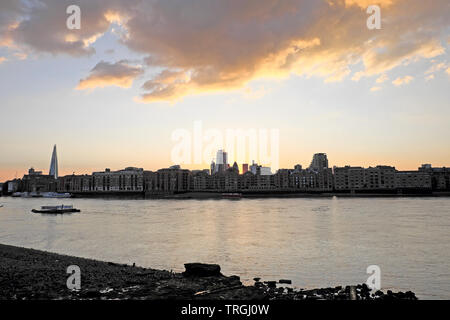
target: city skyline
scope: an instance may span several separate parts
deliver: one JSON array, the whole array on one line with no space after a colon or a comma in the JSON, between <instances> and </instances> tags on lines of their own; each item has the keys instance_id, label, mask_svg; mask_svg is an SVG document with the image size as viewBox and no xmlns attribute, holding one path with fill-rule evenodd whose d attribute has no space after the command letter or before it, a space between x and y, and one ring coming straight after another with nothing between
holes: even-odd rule
<instances>
[{"instance_id":1,"label":"city skyline","mask_svg":"<svg viewBox=\"0 0 450 320\"><path fill-rule=\"evenodd\" d=\"M251 1L246 5L226 6L226 2L201 0L193 11L189 0L177 3L156 0L146 5L139 1L116 1L114 5L100 0L78 2L82 15L81 30L71 30L66 27L68 1L8 1L0 2L0 114L1 151L0 162L0 181L20 176L30 167L48 168L48 157L42 150L55 143L61 147L59 174L86 173L107 168L122 168L131 165L153 169L171 164L172 133L180 128L191 130L194 122L201 119L205 127L225 132L229 128L274 128L280 130L279 167L291 167L297 163L309 163L309 155L325 149L334 164L371 166L388 163L402 170L414 170L423 162L442 167L450 163L450 149L446 147L450 133L449 83L450 7L447 0L428 2L416 0L373 1L381 7L381 29L367 29L367 0L345 0ZM185 167L193 169L208 168L210 161ZM187 14L182 20L178 15L179 9ZM165 25L156 24L160 16Z\"/></svg>"},{"instance_id":2,"label":"city skyline","mask_svg":"<svg viewBox=\"0 0 450 320\"><path fill-rule=\"evenodd\" d=\"M360 168L392 167L400 171L413 171L428 166L436 168L450 168L450 165L446 166L437 166L431 163L423 162L415 168L406 170L400 169L394 165L387 163L380 163L375 165L365 166L361 164L329 165L328 153L314 153L309 165L304 165L298 161L289 167L281 167L271 173L271 166L265 166L254 161L238 163L235 161L231 161L235 164L230 165L227 158L228 154L225 149L219 149L216 154L216 158L212 162L209 167L202 167L190 168L189 166L183 167L177 164L170 164L156 169L145 167L133 166L129 164L119 168L115 168L111 169L110 165L88 172L79 172L67 170L67 173L59 174L59 169L55 144L53 148L48 175L52 176L56 179L60 176L67 176L72 174L81 175L88 175L97 172L121 170L124 168L138 168L151 171L155 171L167 168L176 167L180 169L186 169L191 171L200 170L200 171L209 170L210 174L215 174L220 172L224 172L228 169L237 167L239 175L248 171L256 174L256 168L264 169L264 171L257 171L264 175L271 175L275 174L280 170L292 169L303 168L315 171L319 171L325 168L343 168L347 167ZM39 175L46 174L41 170L35 170L39 167L31 166L26 169L22 175L15 175L14 177L2 180L0 182L5 182L10 180L19 179L28 172L30 175L30 171Z\"/></svg>"}]
</instances>

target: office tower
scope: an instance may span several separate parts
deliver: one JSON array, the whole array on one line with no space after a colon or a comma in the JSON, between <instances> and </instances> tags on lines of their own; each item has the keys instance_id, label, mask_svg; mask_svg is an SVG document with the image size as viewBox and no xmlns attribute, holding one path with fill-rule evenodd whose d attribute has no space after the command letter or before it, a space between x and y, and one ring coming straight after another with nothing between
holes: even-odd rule
<instances>
[{"instance_id":1,"label":"office tower","mask_svg":"<svg viewBox=\"0 0 450 320\"><path fill-rule=\"evenodd\" d=\"M225 171L228 167L227 157L227 153L223 150L222 149L217 151L216 160L215 171L213 172Z\"/></svg>"},{"instance_id":2,"label":"office tower","mask_svg":"<svg viewBox=\"0 0 450 320\"><path fill-rule=\"evenodd\" d=\"M215 173L216 171L215 172L216 168L216 165L213 159L211 162L210 169L210 173L211 175Z\"/></svg>"},{"instance_id":3,"label":"office tower","mask_svg":"<svg viewBox=\"0 0 450 320\"><path fill-rule=\"evenodd\" d=\"M237 163L235 161L233 165L233 170L238 173L239 173L239 168Z\"/></svg>"},{"instance_id":4,"label":"office tower","mask_svg":"<svg viewBox=\"0 0 450 320\"><path fill-rule=\"evenodd\" d=\"M248 172L248 164L246 163L245 162L242 166L242 174L246 174L244 173Z\"/></svg>"},{"instance_id":5,"label":"office tower","mask_svg":"<svg viewBox=\"0 0 450 320\"><path fill-rule=\"evenodd\" d=\"M58 163L57 156L56 145L54 145L49 171L49 175L54 177L56 180L58 177Z\"/></svg>"},{"instance_id":6,"label":"office tower","mask_svg":"<svg viewBox=\"0 0 450 320\"><path fill-rule=\"evenodd\" d=\"M252 164L250 167L250 171L254 174L256 175L258 171L258 165L253 159Z\"/></svg>"}]
</instances>

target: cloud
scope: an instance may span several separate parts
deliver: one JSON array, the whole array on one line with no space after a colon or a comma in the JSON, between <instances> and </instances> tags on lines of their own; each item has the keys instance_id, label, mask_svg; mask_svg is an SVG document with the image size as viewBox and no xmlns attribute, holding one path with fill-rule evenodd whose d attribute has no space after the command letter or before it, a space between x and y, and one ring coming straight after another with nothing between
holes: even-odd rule
<instances>
[{"instance_id":1,"label":"cloud","mask_svg":"<svg viewBox=\"0 0 450 320\"><path fill-rule=\"evenodd\" d=\"M18 21L23 14L25 14L25 7L21 1L13 0L2 0L0 3L0 46L11 46L12 42L10 31L17 27Z\"/></svg>"},{"instance_id":2,"label":"cloud","mask_svg":"<svg viewBox=\"0 0 450 320\"><path fill-rule=\"evenodd\" d=\"M188 95L245 88L252 80L262 78L284 78L294 74L306 77L321 77L326 82L341 81L350 77L356 81L363 77L379 76L399 66L410 64L422 59L430 59L446 53L441 40L450 26L448 0L277 0L147 0L78 0L82 16L82 28L76 31L65 28L66 18L65 8L74 1L67 0L5 0L8 4L1 7L14 14L0 28L10 43L38 53L63 54L79 57L91 55L95 53L94 42L114 26L114 33L122 44L145 58L146 68L153 71L142 87L141 101L147 102L162 101L177 101ZM382 11L382 30L368 30L366 26L367 13L365 9L372 4L380 4ZM362 65L364 69L351 76L354 65Z\"/></svg>"},{"instance_id":3,"label":"cloud","mask_svg":"<svg viewBox=\"0 0 450 320\"><path fill-rule=\"evenodd\" d=\"M426 82L427 81L433 80L435 77L435 75L433 74L431 74L425 77Z\"/></svg>"},{"instance_id":4,"label":"cloud","mask_svg":"<svg viewBox=\"0 0 450 320\"><path fill-rule=\"evenodd\" d=\"M446 69L446 73L449 75L450 75L450 67Z\"/></svg>"},{"instance_id":5,"label":"cloud","mask_svg":"<svg viewBox=\"0 0 450 320\"><path fill-rule=\"evenodd\" d=\"M431 74L439 71L439 70L447 68L447 64L445 62L441 62L439 63L435 63L424 73L427 74Z\"/></svg>"},{"instance_id":6,"label":"cloud","mask_svg":"<svg viewBox=\"0 0 450 320\"><path fill-rule=\"evenodd\" d=\"M135 78L143 73L142 67L130 65L127 60L122 60L115 63L111 63L102 61L97 64L91 71L88 77L81 80L76 88L78 90L91 89L100 87L101 88L108 86L116 86L124 88L130 88Z\"/></svg>"},{"instance_id":7,"label":"cloud","mask_svg":"<svg viewBox=\"0 0 450 320\"><path fill-rule=\"evenodd\" d=\"M394 0L345 0L345 5L347 6L351 6L353 5L361 7L362 9L366 9L368 6L373 5L378 5L382 7L388 7L393 4Z\"/></svg>"},{"instance_id":8,"label":"cloud","mask_svg":"<svg viewBox=\"0 0 450 320\"><path fill-rule=\"evenodd\" d=\"M410 76L406 76L404 77L399 77L392 82L395 86L399 86L410 83L414 78L415 77Z\"/></svg>"},{"instance_id":9,"label":"cloud","mask_svg":"<svg viewBox=\"0 0 450 320\"><path fill-rule=\"evenodd\" d=\"M126 1L114 0L110 1L104 0L79 0L75 2L70 0L2 0L1 8L3 16L7 17L8 29L3 31L3 41L8 41L11 46L24 48L38 53L65 54L77 57L92 55L96 51L91 45L108 30L111 24L117 22L110 12L122 12L126 14L127 10L139 2L132 0ZM67 6L77 4L81 10L81 28L73 30L67 29L66 22L69 16L66 12ZM6 5L2 2L6 1Z\"/></svg>"},{"instance_id":10,"label":"cloud","mask_svg":"<svg viewBox=\"0 0 450 320\"><path fill-rule=\"evenodd\" d=\"M382 88L378 86L375 86L371 88L370 91L373 92L380 91Z\"/></svg>"},{"instance_id":11,"label":"cloud","mask_svg":"<svg viewBox=\"0 0 450 320\"><path fill-rule=\"evenodd\" d=\"M0 57L0 64L6 61L8 59L5 57Z\"/></svg>"},{"instance_id":12,"label":"cloud","mask_svg":"<svg viewBox=\"0 0 450 320\"><path fill-rule=\"evenodd\" d=\"M379 78L376 79L376 83L378 83L379 84L384 82L388 80L389 79L387 75L386 74L382 74Z\"/></svg>"}]
</instances>

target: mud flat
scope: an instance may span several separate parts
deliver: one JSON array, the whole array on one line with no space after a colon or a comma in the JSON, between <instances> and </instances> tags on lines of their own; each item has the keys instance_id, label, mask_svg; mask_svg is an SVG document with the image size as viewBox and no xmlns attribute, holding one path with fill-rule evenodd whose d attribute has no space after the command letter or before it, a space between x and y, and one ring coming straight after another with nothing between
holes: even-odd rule
<instances>
[{"instance_id":1,"label":"mud flat","mask_svg":"<svg viewBox=\"0 0 450 320\"><path fill-rule=\"evenodd\" d=\"M219 265L192 263L185 264L186 272L178 273L110 262L105 262L0 244L0 300L73 299L172 299L195 300L199 299L218 300L224 299L231 300L336 300L408 299L413 300L417 299L413 292L371 292L365 284L352 286L343 286L308 290L296 290L290 287L280 286L286 284L290 284L290 280L264 281L255 277L255 284L250 286L243 286L238 276L225 276L221 274ZM69 290L66 283L69 276L66 272L69 265L75 265L81 268L81 290Z\"/></svg>"}]
</instances>

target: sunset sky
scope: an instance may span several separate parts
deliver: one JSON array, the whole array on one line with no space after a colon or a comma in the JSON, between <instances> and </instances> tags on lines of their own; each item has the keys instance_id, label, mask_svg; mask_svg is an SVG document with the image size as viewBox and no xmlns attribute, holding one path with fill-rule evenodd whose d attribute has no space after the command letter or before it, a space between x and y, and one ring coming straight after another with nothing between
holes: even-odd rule
<instances>
[{"instance_id":1,"label":"sunset sky","mask_svg":"<svg viewBox=\"0 0 450 320\"><path fill-rule=\"evenodd\" d=\"M228 129L279 129L279 167L290 168L298 163L308 166L314 152L326 152L331 166L355 165L370 166L381 164L392 165L399 169L415 169L423 163L431 163L435 166L450 166L450 2L446 0L187 0L27 0L1 0L0 8L0 181L23 176L30 166L48 173L53 144L57 144L60 174L81 173L134 166L152 170L172 165L171 152L176 144L171 135L178 129L193 131L194 122L201 121L204 130L215 129L224 133ZM81 30L68 30L66 7L75 4L81 8ZM381 6L381 30L369 30L366 25L368 5ZM209 168L209 161L199 164L180 164L186 168Z\"/></svg>"}]
</instances>

